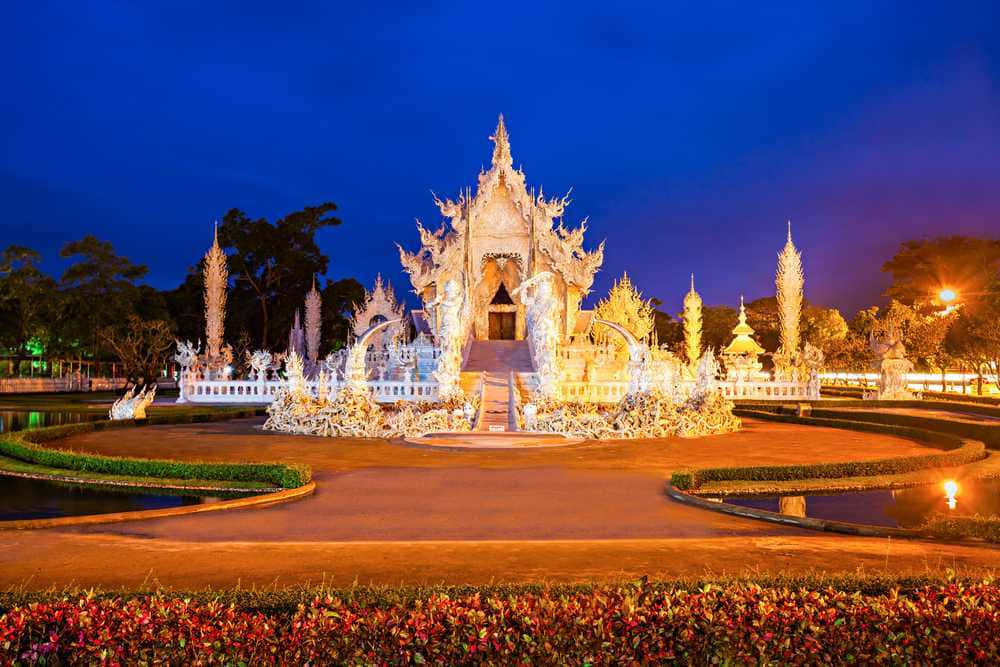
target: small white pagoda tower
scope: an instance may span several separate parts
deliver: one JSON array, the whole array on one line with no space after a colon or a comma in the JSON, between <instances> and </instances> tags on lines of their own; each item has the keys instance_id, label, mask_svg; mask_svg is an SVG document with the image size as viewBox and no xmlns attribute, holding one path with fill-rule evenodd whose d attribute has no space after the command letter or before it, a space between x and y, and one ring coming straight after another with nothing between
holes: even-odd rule
<instances>
[{"instance_id":1,"label":"small white pagoda tower","mask_svg":"<svg viewBox=\"0 0 1000 667\"><path fill-rule=\"evenodd\" d=\"M733 329L734 339L723 351L728 380L735 381L751 381L767 379L767 374L762 371L762 364L758 361L759 355L766 352L752 337L755 332L746 321L746 312L742 294L741 299L738 325Z\"/></svg>"}]
</instances>

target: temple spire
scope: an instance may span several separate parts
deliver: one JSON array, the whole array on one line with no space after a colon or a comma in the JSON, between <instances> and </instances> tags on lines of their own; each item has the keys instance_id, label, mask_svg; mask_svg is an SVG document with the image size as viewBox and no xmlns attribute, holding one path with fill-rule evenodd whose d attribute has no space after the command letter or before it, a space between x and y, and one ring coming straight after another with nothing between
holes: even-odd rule
<instances>
[{"instance_id":1,"label":"temple spire","mask_svg":"<svg viewBox=\"0 0 1000 667\"><path fill-rule=\"evenodd\" d=\"M788 243L792 243L791 227L791 223L789 219L787 222L787 241Z\"/></svg>"},{"instance_id":2,"label":"temple spire","mask_svg":"<svg viewBox=\"0 0 1000 667\"><path fill-rule=\"evenodd\" d=\"M497 128L494 133L490 138L495 143L492 159L492 164L494 167L499 166L510 167L512 164L512 158L510 148L509 140L502 112L499 116Z\"/></svg>"}]
</instances>

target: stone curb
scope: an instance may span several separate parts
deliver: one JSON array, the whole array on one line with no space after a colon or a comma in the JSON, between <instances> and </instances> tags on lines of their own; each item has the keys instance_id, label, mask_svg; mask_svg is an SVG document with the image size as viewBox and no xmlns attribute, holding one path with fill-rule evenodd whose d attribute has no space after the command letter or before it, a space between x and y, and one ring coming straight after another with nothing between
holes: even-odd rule
<instances>
[{"instance_id":1,"label":"stone curb","mask_svg":"<svg viewBox=\"0 0 1000 667\"><path fill-rule=\"evenodd\" d=\"M304 486L255 496L182 507L66 517L43 519L0 521L0 531L27 530L47 528L113 523L189 515L205 512L266 506L294 501L310 495L315 491L316 484L313 480Z\"/></svg>"},{"instance_id":2,"label":"stone curb","mask_svg":"<svg viewBox=\"0 0 1000 667\"><path fill-rule=\"evenodd\" d=\"M912 539L924 539L928 537L919 531L909 529L885 527L804 517L795 517L765 510L734 505L722 502L713 502L679 491L668 482L665 482L665 492L671 498L679 502L696 507L726 514L819 531L867 537L892 537Z\"/></svg>"}]
</instances>

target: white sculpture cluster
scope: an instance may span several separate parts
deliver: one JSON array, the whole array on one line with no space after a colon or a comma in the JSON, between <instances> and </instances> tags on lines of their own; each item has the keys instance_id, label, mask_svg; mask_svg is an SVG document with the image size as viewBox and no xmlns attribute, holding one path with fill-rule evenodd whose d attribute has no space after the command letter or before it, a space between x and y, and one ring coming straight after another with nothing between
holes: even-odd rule
<instances>
[{"instance_id":1,"label":"white sculpture cluster","mask_svg":"<svg viewBox=\"0 0 1000 667\"><path fill-rule=\"evenodd\" d=\"M440 354L437 369L434 374L434 378L438 383L438 394L441 399L450 399L460 392L459 383L462 361L462 355L467 328L463 326L463 311L465 304L459 285L455 280L449 280L444 287L443 293L427 306L438 308L440 326L438 335Z\"/></svg>"},{"instance_id":2,"label":"white sculpture cluster","mask_svg":"<svg viewBox=\"0 0 1000 667\"><path fill-rule=\"evenodd\" d=\"M550 398L556 395L558 389L559 371L557 348L561 337L558 330L558 303L553 294L552 285L553 275L548 272L541 272L521 284L512 295L534 288L534 294L528 296L526 292L520 297L527 308L526 321L529 347L538 379L537 392L541 397Z\"/></svg>"},{"instance_id":3,"label":"white sculpture cluster","mask_svg":"<svg viewBox=\"0 0 1000 667\"><path fill-rule=\"evenodd\" d=\"M113 420L146 419L146 407L152 404L156 394L156 384L145 386L140 390L138 386L133 386L131 390L115 401L109 411L109 418Z\"/></svg>"},{"instance_id":4,"label":"white sculpture cluster","mask_svg":"<svg viewBox=\"0 0 1000 667\"><path fill-rule=\"evenodd\" d=\"M902 338L897 328L890 324L878 335L873 331L870 335L870 345L878 360L879 376L879 383L877 391L874 395L866 395L865 398L883 400L910 400L914 398L914 394L907 388L906 374L913 370L914 365L906 356Z\"/></svg>"}]
</instances>

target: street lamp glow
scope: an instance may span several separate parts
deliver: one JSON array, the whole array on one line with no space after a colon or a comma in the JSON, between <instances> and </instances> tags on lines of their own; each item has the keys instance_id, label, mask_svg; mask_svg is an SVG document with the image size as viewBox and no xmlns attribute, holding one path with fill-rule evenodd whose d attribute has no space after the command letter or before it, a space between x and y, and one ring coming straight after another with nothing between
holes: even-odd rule
<instances>
[{"instance_id":1,"label":"street lamp glow","mask_svg":"<svg viewBox=\"0 0 1000 667\"><path fill-rule=\"evenodd\" d=\"M943 485L946 496L946 499L949 509L954 509L956 505L956 497L958 490L958 484L954 480L946 480Z\"/></svg>"},{"instance_id":2,"label":"street lamp glow","mask_svg":"<svg viewBox=\"0 0 1000 667\"><path fill-rule=\"evenodd\" d=\"M947 304L953 302L957 297L957 293L953 290L949 288L945 288L940 291L938 296L941 302Z\"/></svg>"}]
</instances>

